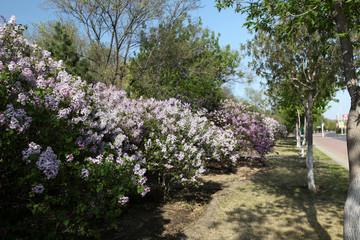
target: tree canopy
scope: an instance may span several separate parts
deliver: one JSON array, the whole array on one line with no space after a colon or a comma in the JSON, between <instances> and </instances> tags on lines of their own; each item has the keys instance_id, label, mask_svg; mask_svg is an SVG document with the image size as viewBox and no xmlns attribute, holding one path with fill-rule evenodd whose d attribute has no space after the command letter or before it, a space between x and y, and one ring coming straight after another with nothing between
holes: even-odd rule
<instances>
[{"instance_id":1,"label":"tree canopy","mask_svg":"<svg viewBox=\"0 0 360 240\"><path fill-rule=\"evenodd\" d=\"M219 37L216 37L214 33L206 29L201 26L201 21L194 23L189 18L184 15L182 18L174 20L168 19L149 31L142 34L140 44L140 51L131 62L130 69L131 73L130 82L130 89L132 94L139 96L162 98L176 97L199 107L213 108L219 102L223 95L221 86L235 77L240 74L237 69L240 59L239 55L237 51L232 51L229 45L222 49L219 44Z\"/></svg>"}]
</instances>

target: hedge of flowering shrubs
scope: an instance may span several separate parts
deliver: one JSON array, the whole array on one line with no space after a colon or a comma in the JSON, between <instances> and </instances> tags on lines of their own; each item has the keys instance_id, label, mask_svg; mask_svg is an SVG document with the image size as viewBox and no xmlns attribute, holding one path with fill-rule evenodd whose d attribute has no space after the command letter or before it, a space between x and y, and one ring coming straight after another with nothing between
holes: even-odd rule
<instances>
[{"instance_id":1,"label":"hedge of flowering shrubs","mask_svg":"<svg viewBox=\"0 0 360 240\"><path fill-rule=\"evenodd\" d=\"M225 165L235 164L241 156L259 157L264 158L265 154L273 150L276 127L268 128L263 116L253 112L239 104L228 101L223 103L223 108L213 114L202 111L194 112L189 106L175 99L160 101L152 99L128 99L124 91L119 91L112 86L108 87L101 83L89 85L79 78L69 75L61 63L53 60L50 53L31 44L22 36L23 28L15 23L14 16L8 22L0 25L0 195L1 202L0 237L6 239L55 239L82 236L100 237L96 226L100 220L108 228L117 227L117 220L129 199L136 195L145 196L154 187L159 187L166 193L173 184L197 184L199 176L214 162Z\"/></svg>"}]
</instances>

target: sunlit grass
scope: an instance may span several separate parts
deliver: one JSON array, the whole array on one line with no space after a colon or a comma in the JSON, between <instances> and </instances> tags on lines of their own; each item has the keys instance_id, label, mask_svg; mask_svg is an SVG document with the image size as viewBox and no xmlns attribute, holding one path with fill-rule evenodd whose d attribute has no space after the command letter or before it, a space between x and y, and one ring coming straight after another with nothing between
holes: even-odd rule
<instances>
[{"instance_id":1,"label":"sunlit grass","mask_svg":"<svg viewBox=\"0 0 360 240\"><path fill-rule=\"evenodd\" d=\"M342 224L343 208L347 192L348 178L347 170L338 165L315 148L314 153L315 164L314 165L317 190L314 194L307 189L307 173L305 160L300 158L295 143L295 139L286 139L279 142L276 151L280 154L271 154L266 166L262 168L243 184L234 188L226 194L220 196L217 203L218 209L206 231L201 232L201 239L310 239L342 239ZM234 187L237 182L234 178Z\"/></svg>"}]
</instances>

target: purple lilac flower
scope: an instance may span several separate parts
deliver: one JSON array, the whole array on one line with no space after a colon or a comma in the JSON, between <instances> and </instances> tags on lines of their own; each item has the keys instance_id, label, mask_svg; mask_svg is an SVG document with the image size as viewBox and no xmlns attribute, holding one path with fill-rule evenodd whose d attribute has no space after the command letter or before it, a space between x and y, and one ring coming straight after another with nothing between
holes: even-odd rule
<instances>
[{"instance_id":1,"label":"purple lilac flower","mask_svg":"<svg viewBox=\"0 0 360 240\"><path fill-rule=\"evenodd\" d=\"M8 103L7 108L4 112L5 118L5 122L7 119L8 129L12 129L16 130L21 133L23 132L30 127L30 123L32 122L32 118L26 115L26 111L23 109L15 109L13 105Z\"/></svg>"},{"instance_id":2,"label":"purple lilac flower","mask_svg":"<svg viewBox=\"0 0 360 240\"><path fill-rule=\"evenodd\" d=\"M46 150L47 151L43 151L40 156L38 161L36 162L38 169L42 170L44 173L47 179L50 179L55 178L60 168L60 162L61 161L57 160L57 157L52 150L50 146L48 146Z\"/></svg>"},{"instance_id":3,"label":"purple lilac flower","mask_svg":"<svg viewBox=\"0 0 360 240\"><path fill-rule=\"evenodd\" d=\"M34 75L31 69L29 68L25 68L23 69L22 70L22 75L25 79L31 83L33 83L35 79L34 76Z\"/></svg>"},{"instance_id":4,"label":"purple lilac flower","mask_svg":"<svg viewBox=\"0 0 360 240\"><path fill-rule=\"evenodd\" d=\"M38 185L32 188L32 192L36 193L37 194L42 194L42 193L44 190L45 189L43 185L42 184L38 184Z\"/></svg>"},{"instance_id":5,"label":"purple lilac flower","mask_svg":"<svg viewBox=\"0 0 360 240\"><path fill-rule=\"evenodd\" d=\"M30 143L29 144L29 148L22 151L23 159L24 160L28 160L29 157L33 154L39 154L41 151L41 146L33 142L32 142Z\"/></svg>"}]
</instances>

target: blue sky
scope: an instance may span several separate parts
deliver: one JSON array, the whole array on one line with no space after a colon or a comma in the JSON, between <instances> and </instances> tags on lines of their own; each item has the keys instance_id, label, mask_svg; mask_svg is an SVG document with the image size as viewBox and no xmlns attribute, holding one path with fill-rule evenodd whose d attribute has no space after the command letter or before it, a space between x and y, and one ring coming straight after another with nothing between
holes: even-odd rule
<instances>
[{"instance_id":1,"label":"blue sky","mask_svg":"<svg viewBox=\"0 0 360 240\"><path fill-rule=\"evenodd\" d=\"M250 39L251 37L246 28L242 27L244 20L244 16L235 12L231 9L224 10L219 13L215 7L215 0L202 0L202 5L205 7L192 12L191 15L195 17L201 17L204 27L207 27L216 33L220 33L220 44L224 46L230 44L232 49L239 49L240 45ZM50 20L56 19L56 15L53 11L41 9L41 6L44 6L44 0L1 0L0 16L2 15L9 19L14 14L17 18L17 23L25 25L30 25L34 22ZM339 103L331 102L330 105L330 109L323 115L327 118L334 119L336 115L340 115L348 113L350 106L350 98L347 91L339 91L337 97L340 101ZM244 93L243 88L247 86L245 85L233 83L231 87L234 94L241 97ZM241 64L241 69L246 70L247 66L246 59ZM259 79L252 87L256 88L260 88Z\"/></svg>"}]
</instances>

